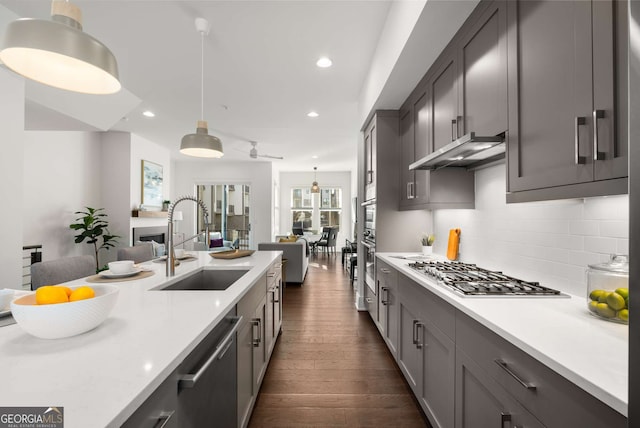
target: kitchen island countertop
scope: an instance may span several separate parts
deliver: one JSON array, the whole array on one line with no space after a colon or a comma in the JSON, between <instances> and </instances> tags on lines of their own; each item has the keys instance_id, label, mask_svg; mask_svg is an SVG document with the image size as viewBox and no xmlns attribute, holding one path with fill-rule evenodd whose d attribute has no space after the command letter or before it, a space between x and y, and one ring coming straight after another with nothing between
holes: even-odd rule
<instances>
[{"instance_id":1,"label":"kitchen island countertop","mask_svg":"<svg viewBox=\"0 0 640 428\"><path fill-rule=\"evenodd\" d=\"M415 253L376 253L376 256L462 312L469 316L617 411L627 417L628 393L628 326L602 320L589 314L585 296L570 296L566 298L542 297L462 297L422 273L407 267L412 260L402 259L396 256L415 256Z\"/></svg>"},{"instance_id":2,"label":"kitchen island countertop","mask_svg":"<svg viewBox=\"0 0 640 428\"><path fill-rule=\"evenodd\" d=\"M108 427L120 426L223 318L278 257L279 251L259 251L248 257L229 260L212 259L207 252L196 252L198 259L183 261L176 269L176 275L171 278L165 277L165 263L147 262L143 266L153 269L155 274L143 279L114 283L120 290L117 303L105 322L93 330L70 338L49 340L32 337L15 324L0 328L0 358L1 374L0 406L25 406L64 407L65 428ZM201 269L222 269L250 269L245 275L224 291L161 291L152 289L175 282ZM65 283L71 285L88 284L83 279Z\"/></svg>"}]
</instances>

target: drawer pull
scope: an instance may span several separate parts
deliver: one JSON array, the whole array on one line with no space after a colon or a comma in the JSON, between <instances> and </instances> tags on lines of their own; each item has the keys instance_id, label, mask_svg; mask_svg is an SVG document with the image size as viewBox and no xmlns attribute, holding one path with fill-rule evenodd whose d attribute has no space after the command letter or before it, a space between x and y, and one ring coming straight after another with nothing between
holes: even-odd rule
<instances>
[{"instance_id":1,"label":"drawer pull","mask_svg":"<svg viewBox=\"0 0 640 428\"><path fill-rule=\"evenodd\" d=\"M163 412L159 415L155 424L152 428L162 428L166 427L169 421L172 417L174 415L175 411L171 411L169 412Z\"/></svg>"},{"instance_id":2,"label":"drawer pull","mask_svg":"<svg viewBox=\"0 0 640 428\"><path fill-rule=\"evenodd\" d=\"M417 340L416 347L419 349L423 348L426 345L422 342L421 341L421 337L418 333L419 328L421 330L422 330L424 326L424 323L420 322L417 322L416 325L416 338ZM425 334L422 334L422 338L424 335Z\"/></svg>"},{"instance_id":3,"label":"drawer pull","mask_svg":"<svg viewBox=\"0 0 640 428\"><path fill-rule=\"evenodd\" d=\"M239 327L243 317L233 316L235 317L230 317L231 323L231 327L228 332L215 348L215 350L208 359L195 374L187 374L180 376L178 384L179 388L193 388L199 379L206 371L211 364L217 359L222 358L228 349L233 340L234 335Z\"/></svg>"},{"instance_id":4,"label":"drawer pull","mask_svg":"<svg viewBox=\"0 0 640 428\"><path fill-rule=\"evenodd\" d=\"M391 273L390 272L390 270L386 268L382 268L380 269L382 273L387 274Z\"/></svg>"},{"instance_id":5,"label":"drawer pull","mask_svg":"<svg viewBox=\"0 0 640 428\"><path fill-rule=\"evenodd\" d=\"M536 390L536 386L523 380L514 372L508 367L507 363L500 359L496 359L493 361L505 371L521 385L525 388L529 390L534 391Z\"/></svg>"}]
</instances>

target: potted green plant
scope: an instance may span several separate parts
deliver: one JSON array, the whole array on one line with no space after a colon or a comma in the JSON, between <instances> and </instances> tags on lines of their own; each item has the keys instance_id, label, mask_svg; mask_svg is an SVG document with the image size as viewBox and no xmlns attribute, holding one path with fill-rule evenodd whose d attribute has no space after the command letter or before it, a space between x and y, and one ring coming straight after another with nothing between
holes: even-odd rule
<instances>
[{"instance_id":1,"label":"potted green plant","mask_svg":"<svg viewBox=\"0 0 640 428\"><path fill-rule=\"evenodd\" d=\"M435 241L435 237L433 234L423 233L420 240L421 242L422 247L422 251L424 255L428 255L432 254L433 244Z\"/></svg>"},{"instance_id":2,"label":"potted green plant","mask_svg":"<svg viewBox=\"0 0 640 428\"><path fill-rule=\"evenodd\" d=\"M87 211L79 211L74 213L81 216L76 219L76 223L71 224L69 227L79 233L75 237L75 243L80 243L86 240L88 244L92 244L94 248L96 263L96 273L107 268L106 266L100 269L99 258L99 251L103 249L109 250L121 236L111 234L108 229L107 214L103 213L104 208L97 208L85 207Z\"/></svg>"}]
</instances>

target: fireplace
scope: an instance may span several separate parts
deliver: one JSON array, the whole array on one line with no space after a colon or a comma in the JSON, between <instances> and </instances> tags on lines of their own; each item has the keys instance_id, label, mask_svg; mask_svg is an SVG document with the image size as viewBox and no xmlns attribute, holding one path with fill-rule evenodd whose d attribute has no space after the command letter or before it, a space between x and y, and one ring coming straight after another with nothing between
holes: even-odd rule
<instances>
[{"instance_id":1,"label":"fireplace","mask_svg":"<svg viewBox=\"0 0 640 428\"><path fill-rule=\"evenodd\" d=\"M157 226L153 227L137 227L133 229L132 245L139 241L154 241L157 243L165 243L166 239L165 238L168 230L168 226Z\"/></svg>"}]
</instances>

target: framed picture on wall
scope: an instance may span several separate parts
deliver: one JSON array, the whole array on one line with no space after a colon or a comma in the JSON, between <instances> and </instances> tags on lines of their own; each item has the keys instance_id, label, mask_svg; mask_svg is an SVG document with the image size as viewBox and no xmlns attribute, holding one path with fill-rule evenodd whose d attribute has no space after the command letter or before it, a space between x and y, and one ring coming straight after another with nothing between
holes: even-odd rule
<instances>
[{"instance_id":1,"label":"framed picture on wall","mask_svg":"<svg viewBox=\"0 0 640 428\"><path fill-rule=\"evenodd\" d=\"M163 166L146 160L142 160L142 178L141 182L142 186L142 204L147 208L157 208L159 211L162 207L163 197Z\"/></svg>"}]
</instances>

